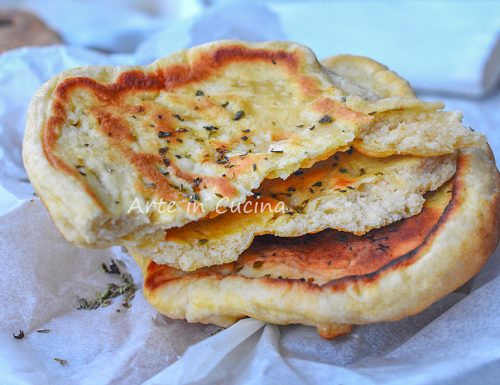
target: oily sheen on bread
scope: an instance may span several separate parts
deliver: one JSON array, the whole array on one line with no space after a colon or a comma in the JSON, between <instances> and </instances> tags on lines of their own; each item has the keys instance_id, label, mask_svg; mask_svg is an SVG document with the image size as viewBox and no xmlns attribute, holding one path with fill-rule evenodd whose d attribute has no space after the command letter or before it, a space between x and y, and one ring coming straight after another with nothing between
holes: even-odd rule
<instances>
[{"instance_id":1,"label":"oily sheen on bread","mask_svg":"<svg viewBox=\"0 0 500 385\"><path fill-rule=\"evenodd\" d=\"M145 67L88 67L67 71L48 81L33 98L28 115L23 148L23 158L30 179L62 234L76 245L103 246L141 239L147 233L180 226L203 217L215 209L222 196L227 198L227 205L244 201L265 178L286 177L301 167L309 167L353 142L360 151L376 156L396 154L413 154L433 156L451 153L456 149L481 142L481 136L465 129L456 115L441 111L442 105L407 98L369 99L362 94L349 92L337 85L333 75L324 70L310 50L298 44L277 42L259 43L225 41L211 43L173 54ZM203 203L203 210L193 210L191 203ZM167 202L169 210L154 209Z\"/></svg>"},{"instance_id":2,"label":"oily sheen on bread","mask_svg":"<svg viewBox=\"0 0 500 385\"><path fill-rule=\"evenodd\" d=\"M392 156L384 158L371 158L350 149L316 164L311 168L298 171L285 180L277 179L266 180L246 202L230 209L221 208L216 211L221 215L187 224L183 227L170 229L166 233L146 237L140 242L126 247L136 256L148 257L160 264L165 264L188 271L211 265L232 262L249 246L256 235L272 234L282 237L293 237L316 232L329 228L360 234L419 213L424 203L423 193L435 190L452 177L455 171L455 155L447 155L439 157Z\"/></svg>"},{"instance_id":3,"label":"oily sheen on bread","mask_svg":"<svg viewBox=\"0 0 500 385\"><path fill-rule=\"evenodd\" d=\"M137 260L144 272L144 295L158 311L172 318L185 319L190 322L212 323L226 327L242 317L251 317L275 324L291 324L298 323L314 326L323 337L329 338L348 333L353 325L395 320L418 313L436 301L463 284L479 271L498 243L499 233L500 176L488 149L462 149L458 156L457 171L453 180L428 196L423 211L419 214L361 236L330 230L295 238L259 237L235 262L201 269L191 272L185 272L138 257Z\"/></svg>"}]
</instances>

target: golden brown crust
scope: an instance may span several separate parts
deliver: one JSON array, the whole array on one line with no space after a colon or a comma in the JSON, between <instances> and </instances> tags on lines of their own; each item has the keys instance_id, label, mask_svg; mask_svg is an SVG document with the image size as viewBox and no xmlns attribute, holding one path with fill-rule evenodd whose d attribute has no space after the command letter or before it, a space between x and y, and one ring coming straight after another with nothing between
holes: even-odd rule
<instances>
[{"instance_id":1,"label":"golden brown crust","mask_svg":"<svg viewBox=\"0 0 500 385\"><path fill-rule=\"evenodd\" d=\"M143 68L90 67L68 71L51 80L40 89L31 104L23 149L26 167L31 180L66 238L78 244L94 246L118 243L127 237L140 237L146 232L178 226L202 217L215 208L220 196L228 197L230 203L243 201L265 177L285 177L300 167L325 158L352 141L358 128L373 118L351 110L342 102L344 91L333 86L310 50L302 46L289 43L247 43L227 41L213 43L177 53ZM142 203L157 201L175 202L175 214L128 215L135 197L140 197ZM205 205L205 213L189 208L192 201L199 201ZM325 115L329 117L312 132L308 129ZM72 193L84 198L75 206Z\"/></svg>"},{"instance_id":2,"label":"golden brown crust","mask_svg":"<svg viewBox=\"0 0 500 385\"><path fill-rule=\"evenodd\" d=\"M102 208L105 208L95 195L86 179L80 176L77 170L58 156L57 142L61 134L62 127L67 120L66 106L70 101L70 96L75 92L87 92L97 99L96 104L90 111L101 124L97 127L104 136L109 138L110 145L118 147L138 170L140 174L151 179L158 187L157 192L165 200L182 200L182 194L168 183L156 167L162 163L162 157L157 154L135 153L127 144L136 141L131 128L124 120L110 112L114 109L124 110L122 104L128 94L143 92L172 92L181 87L197 82L201 82L209 77L219 76L224 67L239 61L266 61L285 66L289 72L296 72L299 62L298 54L281 50L253 49L236 45L222 47L212 52L206 52L199 56L194 63L161 67L151 72L132 70L122 72L114 82L105 84L88 77L72 77L62 80L56 87L52 104L52 112L42 132L42 143L44 154L54 168L76 177L86 190ZM178 125L173 111L163 109L154 111L149 118L157 133L161 132L170 133L168 141L174 141L186 135L177 130ZM213 184L220 185L219 191L230 197L236 196L236 190L225 177L212 178ZM314 88L315 82L311 79L311 86L306 80L305 76L300 78L302 93L315 95L320 92ZM125 110L130 113L140 114L150 112L143 106L126 105ZM181 175L182 170L175 168L178 175L187 180L194 180L198 175L185 172ZM252 165L244 162L246 168Z\"/></svg>"},{"instance_id":3,"label":"golden brown crust","mask_svg":"<svg viewBox=\"0 0 500 385\"><path fill-rule=\"evenodd\" d=\"M144 284L147 291L154 291L170 280L186 277L190 279L207 276L216 276L222 279L229 274L237 274L251 279L266 278L274 279L279 283L284 278L342 290L345 284L354 279L366 278L365 283L375 280L377 275L389 266L405 261L418 253L439 229L438 223L447 216L455 204L453 198L450 202L452 189L449 183L444 188L446 192L441 191L439 197L428 200L420 214L370 232L363 236L332 230L327 230L317 233L292 238L268 236L262 236L255 239L250 248L243 253L235 263L208 267L188 273L151 262L148 267L148 274Z\"/></svg>"},{"instance_id":4,"label":"golden brown crust","mask_svg":"<svg viewBox=\"0 0 500 385\"><path fill-rule=\"evenodd\" d=\"M421 210L423 203L422 194L437 188L452 176L454 169L451 165L452 156L436 158L390 156L394 151L374 153L379 158L366 157L350 150L343 154L339 152L328 160L316 163L310 168L299 171L285 180L265 180L256 193L265 199L250 198L240 206L241 210L247 209L248 214L239 211L207 216L204 220L193 222L181 227L168 230L165 237L156 234L126 246L134 255L152 259L157 263L188 271L233 261L249 246L256 235L272 234L284 237L298 236L331 228L360 235L370 230L416 214ZM398 97L411 98L408 108L422 107L407 82L381 64L368 58L350 55L340 55L323 60L322 64L329 70L343 76L340 80L352 82L348 86L359 92L377 92L384 97ZM375 114L376 121L381 119L385 114ZM366 185L370 185L368 195L363 192ZM384 110L389 107L383 106L371 106ZM282 204L280 213L275 209ZM262 209L268 203L269 209ZM435 108L443 108L438 103Z\"/></svg>"},{"instance_id":5,"label":"golden brown crust","mask_svg":"<svg viewBox=\"0 0 500 385\"><path fill-rule=\"evenodd\" d=\"M498 243L499 231L500 177L495 165L485 150L471 149L460 152L457 173L452 183L431 194L422 213L384 228L373 231L363 238L327 230L321 233L294 239L264 238L258 240L235 263L203 269L188 273L149 262L144 266L145 282L144 292L147 299L161 312L173 318L186 318L191 322L216 322L210 316L225 320L221 324L227 325L239 318L247 316L279 324L302 323L319 327L369 323L398 319L417 313L464 283L478 272Z\"/></svg>"},{"instance_id":6,"label":"golden brown crust","mask_svg":"<svg viewBox=\"0 0 500 385\"><path fill-rule=\"evenodd\" d=\"M285 237L296 237L330 228L361 235L371 230L419 213L424 203L423 193L435 190L452 177L455 171L455 157L451 155L433 158L398 156L382 158L369 158L349 149L315 165L311 168L300 170L285 180L266 180L246 202L220 215L187 224L181 227L167 230L163 238L147 237L138 244L126 246L132 253L153 259L157 263L188 271L207 266L231 262L237 259L244 250L249 247L255 236L269 234Z\"/></svg>"},{"instance_id":7,"label":"golden brown crust","mask_svg":"<svg viewBox=\"0 0 500 385\"><path fill-rule=\"evenodd\" d=\"M363 87L373 92L378 96L382 98L394 97L415 98L416 95L410 84L396 73L392 71L386 66L370 58L361 56L351 55L337 55L321 60L322 64L339 75L350 80Z\"/></svg>"},{"instance_id":8,"label":"golden brown crust","mask_svg":"<svg viewBox=\"0 0 500 385\"><path fill-rule=\"evenodd\" d=\"M145 276L145 296L159 311L173 318L185 318L191 322L215 323L226 327L243 316L250 316L269 322L284 324L297 323L315 325L320 335L328 339L349 332L352 324L358 324L398 319L418 312L462 284L478 271L495 246L498 239L499 178L495 166L483 150L465 150L460 156L458 173L453 183L428 197L424 210L418 215L384 228L373 231L362 237L330 230L293 239L261 237L234 263L202 269L189 273L156 264L146 259L136 258L142 265ZM390 92L405 92L405 84L401 83ZM361 60L362 70L366 62Z\"/></svg>"},{"instance_id":9,"label":"golden brown crust","mask_svg":"<svg viewBox=\"0 0 500 385\"><path fill-rule=\"evenodd\" d=\"M415 154L430 156L451 153L474 142L475 136L463 128L455 115L437 111L443 105L400 97L368 101L337 86L310 50L297 44L280 42L252 43L223 40L173 54L145 67L88 67L71 70L57 76L42 86L33 99L29 110L23 147L23 157L29 177L63 235L75 244L89 246L105 246L139 241L146 235L198 220L214 210L224 196L224 206L242 203L265 178L285 178L300 167L309 167L348 145L360 134L363 140L362 147L373 152ZM431 125L423 142L418 129L402 124L401 119L415 110L420 111L420 126L429 126L428 121L438 116L448 117L444 125ZM395 111L389 122L374 127L369 123L385 111ZM173 202L173 207L165 212L154 206ZM449 143L438 139L447 135L455 138ZM398 135L390 137L383 132L389 129Z\"/></svg>"}]
</instances>

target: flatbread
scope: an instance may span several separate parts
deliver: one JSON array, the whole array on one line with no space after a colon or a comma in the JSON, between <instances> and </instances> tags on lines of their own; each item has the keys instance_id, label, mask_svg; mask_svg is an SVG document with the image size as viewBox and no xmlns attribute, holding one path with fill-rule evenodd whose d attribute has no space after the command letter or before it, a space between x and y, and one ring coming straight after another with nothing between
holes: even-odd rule
<instances>
[{"instance_id":1,"label":"flatbread","mask_svg":"<svg viewBox=\"0 0 500 385\"><path fill-rule=\"evenodd\" d=\"M160 312L172 318L185 319L189 322L211 323L226 327L239 319L247 316L275 324L302 324L314 326L323 337L329 338L350 332L352 325L395 320L418 313L463 284L478 272L497 245L500 233L500 177L490 152L477 148L460 151L454 180L428 196L423 211L419 214L361 236L330 230L295 238L259 237L239 259L232 263L186 272L155 263L148 259L136 258L144 273L144 296Z\"/></svg>"},{"instance_id":2,"label":"flatbread","mask_svg":"<svg viewBox=\"0 0 500 385\"><path fill-rule=\"evenodd\" d=\"M29 177L63 235L75 244L97 246L118 243L125 237L140 238L144 232L178 226L202 217L204 212L189 210L189 203L202 202L208 211L214 210L221 194L228 198L228 203L241 202L267 177L286 177L295 170L326 158L352 141L359 127L372 120L370 116L350 110L343 104L344 90L334 87L309 48L291 43L251 43L226 41L211 43L176 53L145 67L87 67L62 73L45 84L33 99L28 118L23 153ZM146 210L148 203L175 202L173 211ZM315 132L308 129L317 124Z\"/></svg>"},{"instance_id":3,"label":"flatbread","mask_svg":"<svg viewBox=\"0 0 500 385\"><path fill-rule=\"evenodd\" d=\"M352 94L337 85L330 74L326 72L309 49L293 43L247 43L235 41L211 43L173 54L146 67L86 67L62 73L45 84L33 98L28 115L23 148L23 158L30 180L65 238L80 246L105 246L142 239L145 234L180 226L199 219L216 208L221 196L227 197L227 205L241 203L267 178L285 178L301 167L309 167L343 149L356 139L355 146L359 151L373 155L410 154L433 156L452 153L457 148L475 145L485 139L461 126L458 117L439 110L443 105L401 97L369 100L358 93ZM205 210L192 210L190 203L203 203ZM162 211L156 208L167 202L170 208Z\"/></svg>"},{"instance_id":4,"label":"flatbread","mask_svg":"<svg viewBox=\"0 0 500 385\"><path fill-rule=\"evenodd\" d=\"M272 234L284 237L298 236L331 228L354 233L360 235L368 231L416 214L421 211L424 202L423 193L436 189L453 176L455 169L455 156L431 158L393 156L385 158L372 158L350 150L318 163L310 169L301 170L286 180L268 180L256 191L254 196L232 210L216 208L216 217L196 222L145 237L138 242L132 242L125 245L134 255L152 259L157 263L188 271L207 266L235 261L250 245L256 235ZM414 98L414 94L407 82L381 64L369 58L341 54L322 61L323 65L332 73L342 76L340 86L362 95L375 95L375 99L397 97Z\"/></svg>"},{"instance_id":5,"label":"flatbread","mask_svg":"<svg viewBox=\"0 0 500 385\"><path fill-rule=\"evenodd\" d=\"M376 98L400 97L405 98L416 98L416 95L410 84L396 73L392 71L386 66L370 58L361 56L351 55L337 55L328 58L321 61L322 65L328 70L344 79L347 79L376 95Z\"/></svg>"},{"instance_id":6,"label":"flatbread","mask_svg":"<svg viewBox=\"0 0 500 385\"><path fill-rule=\"evenodd\" d=\"M461 124L462 114L458 111L441 111L445 106L441 103L424 103L418 99L408 82L382 64L366 57L351 55L338 55L323 60L322 64L329 73L334 84L350 92L345 104L351 109L374 116L370 124L362 128L353 144L354 148L365 155L373 157L382 157L398 154L425 156L436 156L452 152L456 149L471 146L480 146L485 144L485 139L479 134L473 133Z\"/></svg>"},{"instance_id":7,"label":"flatbread","mask_svg":"<svg viewBox=\"0 0 500 385\"><path fill-rule=\"evenodd\" d=\"M145 237L141 242L126 245L130 252L137 256L152 258L156 263L165 264L188 271L207 266L235 261L250 245L256 235L272 234L282 237L294 237L331 228L362 235L370 230L419 213L424 203L423 193L435 190L452 177L455 171L455 155L427 158L408 156L394 156L383 158L371 158L350 150L318 163L309 169L300 170L285 180L278 179L266 180L245 203L229 208L217 208L215 217L190 223L180 228L168 229L166 233Z\"/></svg>"}]
</instances>

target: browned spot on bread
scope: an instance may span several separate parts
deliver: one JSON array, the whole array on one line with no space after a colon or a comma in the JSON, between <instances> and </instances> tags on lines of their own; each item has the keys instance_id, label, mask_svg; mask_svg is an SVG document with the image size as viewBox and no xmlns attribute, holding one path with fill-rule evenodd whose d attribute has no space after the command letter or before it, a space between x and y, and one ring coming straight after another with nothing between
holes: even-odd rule
<instances>
[{"instance_id":1,"label":"browned spot on bread","mask_svg":"<svg viewBox=\"0 0 500 385\"><path fill-rule=\"evenodd\" d=\"M402 229L402 235L401 242L393 242L393 246L396 256L378 269L364 274L350 275L333 280L328 283L329 287L334 290L342 290L350 283L354 281L362 281L364 284L375 283L379 277L390 272L392 270L411 265L417 258L429 248L434 238L439 234L441 227L453 213L455 208L461 205L465 186L463 181L460 177L461 172L467 168L470 160L465 155L457 158L457 171L450 188L448 183L435 193L427 194L439 198L438 202L430 202L434 206L429 207L428 201L420 214L403 220L391 226L407 222L413 222L413 226L406 229L397 228L393 230L398 232ZM421 216L430 209L438 212L436 216L427 220ZM450 193L443 193L447 188ZM376 231L383 231L384 229L374 230Z\"/></svg>"},{"instance_id":2,"label":"browned spot on bread","mask_svg":"<svg viewBox=\"0 0 500 385\"><path fill-rule=\"evenodd\" d=\"M210 67L217 68L231 61L245 61L258 60L269 61L274 64L279 65L285 65L291 73L297 71L298 60L294 54L284 51L271 51L263 49L254 49L250 50L241 46L235 45L231 46L225 47L214 52L211 58L209 59Z\"/></svg>"},{"instance_id":3,"label":"browned spot on bread","mask_svg":"<svg viewBox=\"0 0 500 385\"><path fill-rule=\"evenodd\" d=\"M294 238L281 238L270 236L259 237L249 250L242 255L240 261L246 265L256 260L264 260L266 268L273 271L288 271L292 278L300 279L309 277L326 281L352 275L358 276L363 275L376 271L393 260L413 250L421 244L439 217L441 212L437 209L427 208L420 214L397 223L371 232L363 236L358 236L333 230L326 230L316 234L311 234ZM263 269L264 274L268 269Z\"/></svg>"},{"instance_id":4,"label":"browned spot on bread","mask_svg":"<svg viewBox=\"0 0 500 385\"><path fill-rule=\"evenodd\" d=\"M159 287L170 280L175 278L174 271L172 271L170 276L165 276L167 275L161 273L163 267L162 265L158 265L154 263L149 263L146 271L144 284L144 288L149 290L153 290L158 287Z\"/></svg>"},{"instance_id":5,"label":"browned spot on bread","mask_svg":"<svg viewBox=\"0 0 500 385\"><path fill-rule=\"evenodd\" d=\"M232 197L237 195L237 190L231 183L227 178L221 177L208 176L204 175L201 186L211 186L215 187L216 191L220 194L226 197ZM180 168L175 165L175 163L171 163L170 168L173 174L180 178L187 180L193 180L199 176L198 174L185 172Z\"/></svg>"},{"instance_id":6,"label":"browned spot on bread","mask_svg":"<svg viewBox=\"0 0 500 385\"><path fill-rule=\"evenodd\" d=\"M57 141L61 134L61 129L67 121L66 106L72 94L79 92L87 93L96 99L95 106L90 112L100 123L97 128L110 140L110 146L116 146L120 142L119 148L133 163L139 173L152 179L160 188L162 196L166 197L178 195L158 175L157 164L160 160L155 157L147 157L143 154L132 155L132 151L124 148L124 142L134 142L134 136L124 119L113 114L113 108L119 106L125 110L147 117L157 131L167 130L172 133L172 140L179 136L172 128L171 112L166 109L162 110L155 109L151 111L143 104L135 106L126 104L122 106L124 96L130 93L147 92L171 91L194 82L199 82L212 76L229 64L236 62L263 61L286 67L289 72L297 71L299 59L295 53L282 50L253 49L237 45L222 46L215 51L198 55L190 65L172 65L147 72L132 70L121 73L116 80L110 83L102 83L87 77L73 77L62 80L55 89L50 115L42 132L42 145L45 156L53 167L76 178L98 205L103 206L91 189L86 179L80 177L74 169L58 156ZM222 178L208 178L204 183L217 185L221 194L230 197L238 193L231 184ZM184 173L183 177L189 180L196 176Z\"/></svg>"},{"instance_id":7,"label":"browned spot on bread","mask_svg":"<svg viewBox=\"0 0 500 385\"><path fill-rule=\"evenodd\" d=\"M243 156L237 156L232 158L231 164L235 166L229 170L234 174L239 175L246 173L255 171L254 164L256 169L260 161L268 155L266 154L253 154L253 157Z\"/></svg>"},{"instance_id":8,"label":"browned spot on bread","mask_svg":"<svg viewBox=\"0 0 500 385\"><path fill-rule=\"evenodd\" d=\"M345 119L353 119L360 120L364 123L369 123L373 117L362 114L354 111L348 108L341 103L333 100L329 98L321 98L315 103L314 108L319 112L323 114L331 114L337 117Z\"/></svg>"},{"instance_id":9,"label":"browned spot on bread","mask_svg":"<svg viewBox=\"0 0 500 385\"><path fill-rule=\"evenodd\" d=\"M145 286L147 290L154 291L171 279L195 279L202 276L208 276L219 279L232 275L238 275L251 279L265 279L267 285L301 285L307 290L317 290L323 288L334 290L343 290L348 283L361 280L366 284L373 282L382 274L403 265L411 264L414 258L424 251L427 245L439 231L441 224L452 211L457 199L441 191L435 195L440 199L432 199L432 193L421 213L368 233L363 236L359 236L334 230L327 230L314 234L309 234L293 238L283 238L272 236L257 237L250 248L243 253L238 260L232 263L204 268L188 273L163 265L149 264L154 266L148 272ZM462 182L456 177L453 187L453 196L458 196Z\"/></svg>"},{"instance_id":10,"label":"browned spot on bread","mask_svg":"<svg viewBox=\"0 0 500 385\"><path fill-rule=\"evenodd\" d=\"M290 71L296 71L298 60L294 54L284 51L271 51L263 49L252 49L236 45L219 48L210 55L206 54L197 59L191 66L183 65L173 65L148 73L137 70L131 70L120 74L115 82L107 84L100 83L93 79L85 77L74 77L65 79L57 86L56 93L59 99L66 101L70 93L78 88L87 90L103 101L115 100L127 92L148 91L170 91L188 84L201 81L212 75L217 71L234 62L251 60L268 61L274 60L280 63L284 62ZM53 116L58 112L53 110Z\"/></svg>"},{"instance_id":11,"label":"browned spot on bread","mask_svg":"<svg viewBox=\"0 0 500 385\"><path fill-rule=\"evenodd\" d=\"M301 76L299 79L299 83L302 90L305 96L312 97L316 96L319 94L317 86L318 86L317 82L313 79L310 78L306 76Z\"/></svg>"},{"instance_id":12,"label":"browned spot on bread","mask_svg":"<svg viewBox=\"0 0 500 385\"><path fill-rule=\"evenodd\" d=\"M132 141L135 139L129 127L123 121L123 119L115 116L111 113L100 109L95 109L95 116L98 120L100 129L109 139L113 139L119 141Z\"/></svg>"},{"instance_id":13,"label":"browned spot on bread","mask_svg":"<svg viewBox=\"0 0 500 385\"><path fill-rule=\"evenodd\" d=\"M177 205L181 205L185 204L186 198L177 190L172 188L169 183L156 166L161 164L161 157L155 154L141 153L135 153L122 146L117 147L122 151L127 158L134 166L142 176L146 178L155 185L154 192L158 194L162 198L167 201L176 201ZM141 188L142 192L147 196L147 189Z\"/></svg>"},{"instance_id":14,"label":"browned spot on bread","mask_svg":"<svg viewBox=\"0 0 500 385\"><path fill-rule=\"evenodd\" d=\"M323 338L327 339L331 339L344 335L351 333L352 329L352 325L338 324L332 324L330 325L323 325L317 326L317 331L319 335Z\"/></svg>"}]
</instances>

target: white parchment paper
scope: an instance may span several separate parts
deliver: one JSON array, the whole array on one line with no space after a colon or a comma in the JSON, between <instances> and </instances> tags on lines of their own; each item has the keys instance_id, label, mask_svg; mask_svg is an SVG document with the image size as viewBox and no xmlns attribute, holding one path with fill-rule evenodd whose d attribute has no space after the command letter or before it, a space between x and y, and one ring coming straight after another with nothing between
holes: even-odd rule
<instances>
[{"instance_id":1,"label":"white parchment paper","mask_svg":"<svg viewBox=\"0 0 500 385\"><path fill-rule=\"evenodd\" d=\"M394 1L387 0L325 1L320 0L298 1L269 0L270 8L279 15L285 34L294 41L300 41L309 46L322 58L334 52L350 53L372 57L394 69L418 89L429 92L450 93L472 96L480 96L492 91L500 79L500 2L485 0L451 2L447 0L422 1L418 0Z\"/></svg>"},{"instance_id":2,"label":"white parchment paper","mask_svg":"<svg viewBox=\"0 0 500 385\"><path fill-rule=\"evenodd\" d=\"M126 55L105 55L75 47L25 48L0 55L0 384L229 384L425 384L500 384L500 254L498 250L485 267L472 281L416 316L396 322L357 327L352 334L330 341L321 339L313 328L302 326L277 327L252 320L243 320L226 330L212 336L219 328L170 320L157 314L138 291L130 309L121 308L119 298L109 307L88 311L78 309L77 296L90 298L116 278L101 272L100 264L114 258L123 260L139 286L141 281L140 273L129 257L119 249L91 250L75 248L62 239L28 182L22 165L20 153L26 111L32 94L46 80L64 69L89 64L129 64L144 63L157 52L163 54L168 50L157 41L149 40L149 49ZM498 159L500 155L500 93L480 101L450 97L445 100L450 109L464 109L466 124L486 133ZM237 24L212 38L229 37L237 32L259 39L274 39L283 32L270 28L268 35L238 28ZM183 32L179 29L177 37L187 45L194 39L191 31L204 23L199 20ZM264 10L254 16L272 23L273 15ZM26 335L24 339L16 340L11 336L22 328ZM60 365L54 358L67 359L68 365ZM50 329L50 333L36 333L41 329ZM212 18L219 17L215 10Z\"/></svg>"}]
</instances>

